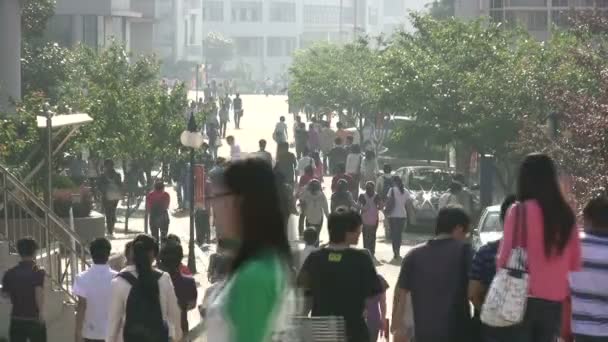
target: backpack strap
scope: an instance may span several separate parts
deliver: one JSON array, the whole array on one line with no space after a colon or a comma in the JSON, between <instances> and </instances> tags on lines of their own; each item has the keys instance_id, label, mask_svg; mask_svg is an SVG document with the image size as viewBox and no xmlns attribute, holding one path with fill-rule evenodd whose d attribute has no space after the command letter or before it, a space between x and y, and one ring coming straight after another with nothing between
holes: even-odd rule
<instances>
[{"instance_id":1,"label":"backpack strap","mask_svg":"<svg viewBox=\"0 0 608 342\"><path fill-rule=\"evenodd\" d=\"M137 279L131 272L125 271L124 272L120 272L116 277L119 277L123 279L128 282L131 286L135 286L136 282L137 284Z\"/></svg>"}]
</instances>

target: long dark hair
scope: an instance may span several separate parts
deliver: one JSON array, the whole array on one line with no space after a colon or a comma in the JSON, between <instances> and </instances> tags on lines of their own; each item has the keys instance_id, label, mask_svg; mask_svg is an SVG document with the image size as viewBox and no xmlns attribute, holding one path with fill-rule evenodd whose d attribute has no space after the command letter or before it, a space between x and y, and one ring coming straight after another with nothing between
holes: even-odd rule
<instances>
[{"instance_id":1,"label":"long dark hair","mask_svg":"<svg viewBox=\"0 0 608 342\"><path fill-rule=\"evenodd\" d=\"M226 170L224 176L224 185L228 191L240 199L241 243L231 268L233 273L247 261L255 257L264 250L274 250L291 267L291 253L287 235L287 224L288 214L279 194L279 184L268 163L258 159L247 159L234 162Z\"/></svg>"},{"instance_id":2,"label":"long dark hair","mask_svg":"<svg viewBox=\"0 0 608 342\"><path fill-rule=\"evenodd\" d=\"M563 197L558 182L557 173L552 159L548 156L544 154L530 154L523 161L520 168L518 183L518 191L517 196L519 201L523 202L527 200L536 200L542 210L544 226L544 247L545 255L550 256L555 249L560 256L571 237L575 222L575 216L572 210Z\"/></svg>"},{"instance_id":3,"label":"long dark hair","mask_svg":"<svg viewBox=\"0 0 608 342\"><path fill-rule=\"evenodd\" d=\"M133 241L132 249L133 253L133 261L135 265L139 281L137 283L141 288L146 297L151 300L160 301L159 296L159 287L156 278L153 276L154 272L152 268L153 259L158 255L158 244L154 238L145 234L139 234ZM153 258L149 258L152 252Z\"/></svg>"},{"instance_id":4,"label":"long dark hair","mask_svg":"<svg viewBox=\"0 0 608 342\"><path fill-rule=\"evenodd\" d=\"M393 185L396 186L400 191L402 195L405 191L405 188L402 180L400 176L396 175L393 175L392 177Z\"/></svg>"}]
</instances>

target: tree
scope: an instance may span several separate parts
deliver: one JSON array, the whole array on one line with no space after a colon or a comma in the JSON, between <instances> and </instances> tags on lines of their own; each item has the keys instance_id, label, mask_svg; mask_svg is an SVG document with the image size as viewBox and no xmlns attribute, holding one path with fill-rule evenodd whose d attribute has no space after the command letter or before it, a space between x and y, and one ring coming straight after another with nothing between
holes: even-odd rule
<instances>
[{"instance_id":1,"label":"tree","mask_svg":"<svg viewBox=\"0 0 608 342\"><path fill-rule=\"evenodd\" d=\"M225 37L220 33L216 32L210 32L205 38L203 42L203 52L207 65L213 73L217 74L221 71L224 61L231 59L234 53L234 43L232 40Z\"/></svg>"},{"instance_id":2,"label":"tree","mask_svg":"<svg viewBox=\"0 0 608 342\"><path fill-rule=\"evenodd\" d=\"M434 0L434 1L426 5L428 9L431 16L437 19L445 19L453 17L455 13L455 0Z\"/></svg>"}]
</instances>

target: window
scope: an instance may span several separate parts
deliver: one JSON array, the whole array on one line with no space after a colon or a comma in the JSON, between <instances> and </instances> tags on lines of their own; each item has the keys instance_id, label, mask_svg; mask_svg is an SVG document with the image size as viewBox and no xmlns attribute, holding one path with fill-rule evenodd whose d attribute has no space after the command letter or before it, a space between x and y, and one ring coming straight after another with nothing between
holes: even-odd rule
<instances>
[{"instance_id":1,"label":"window","mask_svg":"<svg viewBox=\"0 0 608 342\"><path fill-rule=\"evenodd\" d=\"M236 51L237 56L244 57L257 57L262 55L263 49L263 37L235 37L234 39Z\"/></svg>"},{"instance_id":2,"label":"window","mask_svg":"<svg viewBox=\"0 0 608 342\"><path fill-rule=\"evenodd\" d=\"M125 38L126 25L125 20L123 17L112 17L112 29L111 34L117 41L124 42Z\"/></svg>"},{"instance_id":3,"label":"window","mask_svg":"<svg viewBox=\"0 0 608 342\"><path fill-rule=\"evenodd\" d=\"M368 21L370 25L378 25L378 9L376 8L372 8L370 7L368 11Z\"/></svg>"},{"instance_id":4,"label":"window","mask_svg":"<svg viewBox=\"0 0 608 342\"><path fill-rule=\"evenodd\" d=\"M236 1L232 1L232 22L262 22L262 2L252 2Z\"/></svg>"},{"instance_id":5,"label":"window","mask_svg":"<svg viewBox=\"0 0 608 342\"><path fill-rule=\"evenodd\" d=\"M403 0L384 0L384 15L387 16L400 16L404 14L405 14L405 5Z\"/></svg>"},{"instance_id":6,"label":"window","mask_svg":"<svg viewBox=\"0 0 608 342\"><path fill-rule=\"evenodd\" d=\"M547 0L510 0L510 6L513 7L542 7L547 6Z\"/></svg>"},{"instance_id":7,"label":"window","mask_svg":"<svg viewBox=\"0 0 608 342\"><path fill-rule=\"evenodd\" d=\"M552 6L555 7L568 7L569 5L569 0L552 0Z\"/></svg>"},{"instance_id":8,"label":"window","mask_svg":"<svg viewBox=\"0 0 608 342\"><path fill-rule=\"evenodd\" d=\"M198 17L194 14L193 13L190 17L190 23L189 21L190 26L189 33L190 31L189 38L189 45L194 45L196 40L195 41L196 35L196 17Z\"/></svg>"},{"instance_id":9,"label":"window","mask_svg":"<svg viewBox=\"0 0 608 342\"><path fill-rule=\"evenodd\" d=\"M546 11L510 11L506 13L506 20L511 24L517 24L522 25L529 30L534 31L544 31L548 30L548 17Z\"/></svg>"},{"instance_id":10,"label":"window","mask_svg":"<svg viewBox=\"0 0 608 342\"><path fill-rule=\"evenodd\" d=\"M503 0L492 0L491 3L491 7L489 8L493 8L498 9L503 8L504 4L503 5Z\"/></svg>"},{"instance_id":11,"label":"window","mask_svg":"<svg viewBox=\"0 0 608 342\"><path fill-rule=\"evenodd\" d=\"M223 21L223 10L224 10L222 1L203 1L203 15L204 21L215 22L219 22Z\"/></svg>"},{"instance_id":12,"label":"window","mask_svg":"<svg viewBox=\"0 0 608 342\"><path fill-rule=\"evenodd\" d=\"M296 8L295 3L289 2L270 2L270 21L275 22L296 22Z\"/></svg>"},{"instance_id":13,"label":"window","mask_svg":"<svg viewBox=\"0 0 608 342\"><path fill-rule=\"evenodd\" d=\"M304 17L303 21L307 24L339 24L340 20L340 6L312 5L304 5ZM342 7L342 24L348 24L353 23L353 11L352 7Z\"/></svg>"},{"instance_id":14,"label":"window","mask_svg":"<svg viewBox=\"0 0 608 342\"><path fill-rule=\"evenodd\" d=\"M595 5L595 0L576 0L575 5L578 7L594 7Z\"/></svg>"},{"instance_id":15,"label":"window","mask_svg":"<svg viewBox=\"0 0 608 342\"><path fill-rule=\"evenodd\" d=\"M569 22L570 12L566 10L559 10L561 11L554 10L556 11L552 11L552 23L556 26L560 28L565 28L569 26Z\"/></svg>"},{"instance_id":16,"label":"window","mask_svg":"<svg viewBox=\"0 0 608 342\"><path fill-rule=\"evenodd\" d=\"M267 37L267 53L269 57L273 57L290 56L296 48L296 37Z\"/></svg>"},{"instance_id":17,"label":"window","mask_svg":"<svg viewBox=\"0 0 608 342\"><path fill-rule=\"evenodd\" d=\"M492 21L497 23L502 22L503 22L503 10L490 10L490 17Z\"/></svg>"}]
</instances>

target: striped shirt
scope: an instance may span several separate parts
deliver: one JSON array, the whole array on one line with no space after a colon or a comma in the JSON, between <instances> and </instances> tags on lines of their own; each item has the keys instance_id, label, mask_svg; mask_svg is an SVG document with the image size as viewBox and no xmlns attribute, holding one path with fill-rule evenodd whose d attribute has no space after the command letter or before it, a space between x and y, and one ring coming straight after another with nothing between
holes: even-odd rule
<instances>
[{"instance_id":1,"label":"striped shirt","mask_svg":"<svg viewBox=\"0 0 608 342\"><path fill-rule=\"evenodd\" d=\"M571 273L570 278L570 282L572 302L572 327L575 334L591 336L608 336L608 237L587 234L581 241L582 249L582 271Z\"/></svg>"}]
</instances>

